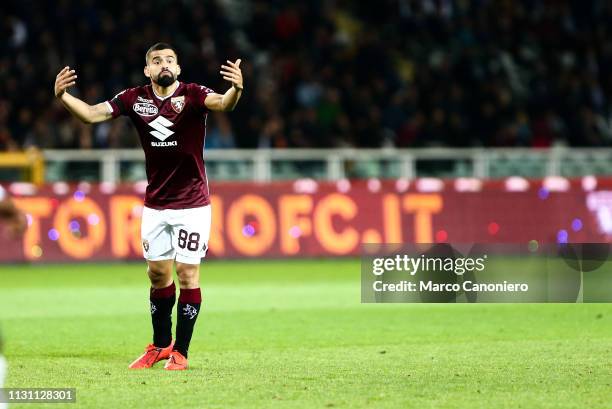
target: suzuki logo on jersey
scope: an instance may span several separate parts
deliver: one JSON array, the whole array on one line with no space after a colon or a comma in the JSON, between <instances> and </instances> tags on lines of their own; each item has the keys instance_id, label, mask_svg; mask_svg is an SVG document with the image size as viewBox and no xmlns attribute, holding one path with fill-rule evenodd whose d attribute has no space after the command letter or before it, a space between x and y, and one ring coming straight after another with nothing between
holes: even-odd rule
<instances>
[{"instance_id":1,"label":"suzuki logo on jersey","mask_svg":"<svg viewBox=\"0 0 612 409\"><path fill-rule=\"evenodd\" d=\"M158 116L155 120L151 121L148 125L155 129L149 133L161 141L162 142L152 141L150 145L156 147L173 146L178 146L178 142L176 140L172 141L164 141L175 132L167 128L173 126L173 122L170 121L162 116Z\"/></svg>"},{"instance_id":2,"label":"suzuki logo on jersey","mask_svg":"<svg viewBox=\"0 0 612 409\"><path fill-rule=\"evenodd\" d=\"M174 132L167 128L175 124L162 116L160 116L155 119L147 124L155 130L148 132L153 136L162 141L163 141L173 134Z\"/></svg>"},{"instance_id":3,"label":"suzuki logo on jersey","mask_svg":"<svg viewBox=\"0 0 612 409\"><path fill-rule=\"evenodd\" d=\"M155 105L148 103L135 103L133 106L133 110L137 113L142 116L154 116L158 114L158 109Z\"/></svg>"}]
</instances>

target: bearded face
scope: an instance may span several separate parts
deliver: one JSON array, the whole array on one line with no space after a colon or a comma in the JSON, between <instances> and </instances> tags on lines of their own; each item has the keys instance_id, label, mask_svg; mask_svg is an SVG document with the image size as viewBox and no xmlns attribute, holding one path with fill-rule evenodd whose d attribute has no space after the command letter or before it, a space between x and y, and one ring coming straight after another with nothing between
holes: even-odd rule
<instances>
[{"instance_id":1,"label":"bearded face","mask_svg":"<svg viewBox=\"0 0 612 409\"><path fill-rule=\"evenodd\" d=\"M165 69L161 71L160 72L155 79L153 77L153 81L157 84L162 87L167 87L171 85L176 81L176 76L169 70Z\"/></svg>"},{"instance_id":2,"label":"bearded face","mask_svg":"<svg viewBox=\"0 0 612 409\"><path fill-rule=\"evenodd\" d=\"M180 73L180 68L177 62L177 57L173 50L169 49L151 51L147 56L147 64L145 68L145 75L151 78L151 81L155 84L163 88L168 87L175 83Z\"/></svg>"}]
</instances>

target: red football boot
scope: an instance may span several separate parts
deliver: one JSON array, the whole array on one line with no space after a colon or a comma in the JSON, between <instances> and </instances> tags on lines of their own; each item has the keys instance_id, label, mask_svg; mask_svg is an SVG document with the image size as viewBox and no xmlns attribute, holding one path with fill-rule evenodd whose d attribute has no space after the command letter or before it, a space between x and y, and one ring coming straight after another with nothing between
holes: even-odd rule
<instances>
[{"instance_id":1,"label":"red football boot","mask_svg":"<svg viewBox=\"0 0 612 409\"><path fill-rule=\"evenodd\" d=\"M188 363L187 359L181 353L177 351L172 351L169 358L164 367L164 369L169 370L186 370L188 367Z\"/></svg>"},{"instance_id":2,"label":"red football boot","mask_svg":"<svg viewBox=\"0 0 612 409\"><path fill-rule=\"evenodd\" d=\"M129 365L129 369L140 369L149 368L159 361L164 359L168 359L172 351L174 343L173 341L169 346L164 348L157 347L153 344L149 344L142 355Z\"/></svg>"}]
</instances>

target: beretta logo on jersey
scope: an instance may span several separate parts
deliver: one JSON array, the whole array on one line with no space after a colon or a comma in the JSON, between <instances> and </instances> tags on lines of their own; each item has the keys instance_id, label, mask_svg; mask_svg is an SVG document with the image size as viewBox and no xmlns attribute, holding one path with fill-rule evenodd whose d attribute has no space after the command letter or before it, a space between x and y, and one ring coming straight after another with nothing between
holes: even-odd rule
<instances>
[{"instance_id":1,"label":"beretta logo on jersey","mask_svg":"<svg viewBox=\"0 0 612 409\"><path fill-rule=\"evenodd\" d=\"M171 100L171 106L176 113L180 113L184 107L185 103L185 99L184 95L179 97L172 97Z\"/></svg>"},{"instance_id":2,"label":"beretta logo on jersey","mask_svg":"<svg viewBox=\"0 0 612 409\"><path fill-rule=\"evenodd\" d=\"M150 103L135 103L133 106L133 110L137 113L142 116L154 116L158 114L158 108L154 105Z\"/></svg>"}]
</instances>

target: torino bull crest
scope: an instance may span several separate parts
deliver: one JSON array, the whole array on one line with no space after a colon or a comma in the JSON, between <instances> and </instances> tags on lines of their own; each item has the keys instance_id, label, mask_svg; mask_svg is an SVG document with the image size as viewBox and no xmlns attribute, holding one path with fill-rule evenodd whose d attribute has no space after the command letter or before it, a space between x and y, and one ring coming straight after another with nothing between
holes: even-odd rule
<instances>
[{"instance_id":1,"label":"torino bull crest","mask_svg":"<svg viewBox=\"0 0 612 409\"><path fill-rule=\"evenodd\" d=\"M185 98L184 96L181 96L177 97L172 97L171 100L171 106L176 113L180 113L183 109L185 105Z\"/></svg>"},{"instance_id":2,"label":"torino bull crest","mask_svg":"<svg viewBox=\"0 0 612 409\"><path fill-rule=\"evenodd\" d=\"M193 319L198 313L197 309L191 305L187 303L183 309L183 314L189 318L189 319Z\"/></svg>"}]
</instances>

